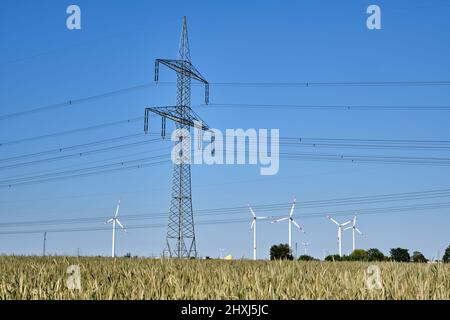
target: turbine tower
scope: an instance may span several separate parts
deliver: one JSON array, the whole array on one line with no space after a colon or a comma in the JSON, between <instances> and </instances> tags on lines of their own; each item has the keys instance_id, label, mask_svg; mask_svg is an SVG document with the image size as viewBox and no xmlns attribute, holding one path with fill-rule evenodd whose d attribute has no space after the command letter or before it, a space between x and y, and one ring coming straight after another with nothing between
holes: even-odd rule
<instances>
[{"instance_id":1,"label":"turbine tower","mask_svg":"<svg viewBox=\"0 0 450 320\"><path fill-rule=\"evenodd\" d=\"M43 255L45 258L46 254L46 244L47 236L47 232L44 232L43 247Z\"/></svg>"},{"instance_id":2,"label":"turbine tower","mask_svg":"<svg viewBox=\"0 0 450 320\"><path fill-rule=\"evenodd\" d=\"M257 256L256 237L256 226L257 220L269 219L271 217L257 216L250 205L248 205L250 211L253 217L252 222L250 226L250 230L254 229L253 230L253 260L255 260L256 262Z\"/></svg>"},{"instance_id":3,"label":"turbine tower","mask_svg":"<svg viewBox=\"0 0 450 320\"><path fill-rule=\"evenodd\" d=\"M356 248L355 237L355 232L357 232L361 235L363 236L363 234L356 226L356 221L357 217L355 215L352 221L352 226L350 226L344 229L344 231L350 229L352 229L353 250L354 252Z\"/></svg>"},{"instance_id":4,"label":"turbine tower","mask_svg":"<svg viewBox=\"0 0 450 320\"><path fill-rule=\"evenodd\" d=\"M164 256L180 258L189 258L197 256L196 242L192 204L190 155L190 138L183 133L190 132L190 128L194 127L199 130L207 131L211 130L190 107L191 93L191 78L205 84L205 105L209 100L209 83L191 63L186 17L183 17L181 37L177 59L155 59L155 81L159 81L159 69L160 63L175 71L177 76L177 99L176 106L150 107L145 109L144 131L148 133L148 120L150 111L162 117L162 126L161 135L165 138L166 119L174 121L176 125L178 141L176 143L178 158L173 165L171 200L169 211L169 217ZM214 142L214 136L211 134L211 141Z\"/></svg>"}]
</instances>

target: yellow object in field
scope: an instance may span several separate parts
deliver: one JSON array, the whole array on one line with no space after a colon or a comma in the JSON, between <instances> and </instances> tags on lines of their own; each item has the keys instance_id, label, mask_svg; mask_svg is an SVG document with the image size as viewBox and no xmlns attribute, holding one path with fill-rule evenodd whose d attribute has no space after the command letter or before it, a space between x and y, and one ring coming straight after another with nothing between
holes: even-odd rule
<instances>
[{"instance_id":1,"label":"yellow object in field","mask_svg":"<svg viewBox=\"0 0 450 320\"><path fill-rule=\"evenodd\" d=\"M233 259L232 255L228 255L223 259L228 260L232 260Z\"/></svg>"}]
</instances>

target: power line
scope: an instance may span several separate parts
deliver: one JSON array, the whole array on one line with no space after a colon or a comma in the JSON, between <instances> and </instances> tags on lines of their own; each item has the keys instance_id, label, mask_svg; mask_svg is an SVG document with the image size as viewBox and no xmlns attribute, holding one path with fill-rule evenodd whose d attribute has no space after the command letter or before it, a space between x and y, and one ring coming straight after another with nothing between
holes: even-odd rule
<instances>
[{"instance_id":1,"label":"power line","mask_svg":"<svg viewBox=\"0 0 450 320\"><path fill-rule=\"evenodd\" d=\"M28 159L31 157L41 156L56 153L61 153L69 150L73 150L86 147L90 147L102 144L106 144L111 143L117 141L132 139L136 137L140 137L144 135L144 133L137 133L139 134L134 134L122 136L101 140L91 142L87 143L70 146L57 148L52 149L38 152L20 155L7 158L0 159L0 163L2 163L24 159Z\"/></svg>"},{"instance_id":2,"label":"power line","mask_svg":"<svg viewBox=\"0 0 450 320\"><path fill-rule=\"evenodd\" d=\"M88 102L128 93L134 91L145 89L155 86L155 83L146 83L144 84L138 85L120 89L110 91L97 94L82 98L74 99L70 99L66 101L34 108L22 111L1 115L0 116L0 121L8 119L41 112L72 106Z\"/></svg>"},{"instance_id":3,"label":"power line","mask_svg":"<svg viewBox=\"0 0 450 320\"><path fill-rule=\"evenodd\" d=\"M106 164L110 161L116 160L120 160L122 162L131 157L140 156L147 154L152 154L158 151L166 151L172 147L168 146L154 149L149 149L145 151L134 152L132 153L120 154L113 157L102 158L97 160L83 162L84 165L89 165L101 163ZM80 163L62 166L53 169L45 170L39 170L38 174L52 174L57 173L62 170L69 169L73 169L77 168L80 169ZM17 176L13 175L11 176L7 176L3 179L9 179L24 178L28 176Z\"/></svg>"},{"instance_id":4,"label":"power line","mask_svg":"<svg viewBox=\"0 0 450 320\"><path fill-rule=\"evenodd\" d=\"M243 87L266 88L297 88L328 87L401 87L418 86L423 87L446 86L450 86L450 81L446 80L432 80L430 81L378 81L356 82L214 82L209 85L213 87ZM146 89L157 86L171 86L177 84L174 82L159 82L155 83L151 82L132 86L100 93L82 98L71 99L61 102L28 109L23 111L0 115L0 121L31 114L68 107L96 100L129 93L135 91Z\"/></svg>"},{"instance_id":5,"label":"power line","mask_svg":"<svg viewBox=\"0 0 450 320\"><path fill-rule=\"evenodd\" d=\"M286 153L280 152L284 159L291 160L310 160L333 161L345 161L354 163L358 162L363 163L373 163L394 164L417 165L440 166L446 166L450 165L450 158L422 157L411 157L389 156L361 155L328 154L319 154L297 153Z\"/></svg>"},{"instance_id":6,"label":"power line","mask_svg":"<svg viewBox=\"0 0 450 320\"><path fill-rule=\"evenodd\" d=\"M365 106L357 105L303 105L281 104L257 104L235 103L211 103L210 106L217 108L221 108L244 109L244 108L265 110L274 109L278 110L282 109L287 110L308 110L312 111L317 110L337 110L350 111L354 110L363 111L372 111L376 110L387 111L441 111L450 110L450 106L398 106L376 105L369 105Z\"/></svg>"},{"instance_id":7,"label":"power line","mask_svg":"<svg viewBox=\"0 0 450 320\"><path fill-rule=\"evenodd\" d=\"M0 147L5 146L31 142L39 140L57 137L67 135L88 131L96 130L114 126L132 123L136 122L143 121L143 117L136 117L134 118L128 119L105 123L97 125L75 129L43 135L2 142L0 142ZM450 143L450 141L435 141L413 140L386 140L364 139L334 139L341 141L370 141L374 142L376 141L380 142L395 141L403 143L410 143L414 142L423 143ZM292 137L294 138L285 138L288 139L299 140L303 141L308 139L311 140L319 140L323 141L323 138L310 138ZM333 140L331 139L324 138L326 140Z\"/></svg>"},{"instance_id":8,"label":"power line","mask_svg":"<svg viewBox=\"0 0 450 320\"><path fill-rule=\"evenodd\" d=\"M433 190L373 195L367 196L350 197L303 201L298 202L299 209L308 209L366 204L405 201L412 201L450 197L450 189L437 189ZM66 219L43 220L25 221L0 223L0 228L60 224L88 223L95 222L101 222L110 217L106 216L72 218ZM211 208L195 210L199 216L219 215L230 215L249 211L247 206L234 206L232 207ZM251 206L255 209L262 212L272 212L282 210L291 206L291 202L284 203L258 204ZM168 212L152 212L154 213L136 214L125 214L121 216L128 220L137 220L147 218L165 218ZM339 213L344 213L352 210L346 210L336 211ZM376 209L370 208L371 212ZM399 207L388 207L391 209ZM358 212L362 210L367 209L358 209ZM304 217L304 213L299 216ZM417 207L417 204L412 205Z\"/></svg>"},{"instance_id":9,"label":"power line","mask_svg":"<svg viewBox=\"0 0 450 320\"><path fill-rule=\"evenodd\" d=\"M37 136L8 141L4 142L0 142L0 147L10 145L18 144L51 138L67 135L88 131L96 130L105 128L119 125L132 123L140 121L143 121L143 117L137 117L129 119L116 121L92 126L75 129L54 133Z\"/></svg>"},{"instance_id":10,"label":"power line","mask_svg":"<svg viewBox=\"0 0 450 320\"><path fill-rule=\"evenodd\" d=\"M131 148L135 147L149 144L161 141L160 139L156 139L148 140L144 140L118 145L103 148L99 149L90 150L76 153L49 158L40 159L31 161L12 164L0 167L0 170L9 169L20 167L33 165L55 161L60 160L64 160L74 158L79 158L85 156L123 149L127 148Z\"/></svg>"},{"instance_id":11,"label":"power line","mask_svg":"<svg viewBox=\"0 0 450 320\"><path fill-rule=\"evenodd\" d=\"M71 178L101 174L130 169L139 169L153 164L145 162L156 157L166 159L171 155L168 154L158 155L160 156L118 162L110 164L66 171L62 171L56 173L0 180L0 188L8 188L14 186L39 183L59 180ZM394 164L415 165L440 166L446 166L450 165L450 158L422 157L379 156L373 155L353 155L331 154L298 153L284 152L280 152L281 159L292 160L309 160L332 161L345 161L353 163L358 163ZM160 162L162 163L169 162L169 160ZM242 152L242 149L235 152Z\"/></svg>"},{"instance_id":12,"label":"power line","mask_svg":"<svg viewBox=\"0 0 450 320\"><path fill-rule=\"evenodd\" d=\"M401 150L445 150L450 151L450 141L440 140L442 141L434 140L413 140L363 139L323 138L280 137L280 144L296 146L302 146L318 148L342 148L365 149L378 149Z\"/></svg>"},{"instance_id":13,"label":"power line","mask_svg":"<svg viewBox=\"0 0 450 320\"><path fill-rule=\"evenodd\" d=\"M437 144L443 144L450 145L450 140L420 140L414 139L410 140L400 139L368 139L356 138L358 139L352 138L322 138L300 137L292 137L283 139L292 139L302 141L308 141L312 142L316 141L325 142L350 142L363 143L367 142L376 143L398 143L403 144L408 143L422 143L426 144L430 143Z\"/></svg>"},{"instance_id":14,"label":"power line","mask_svg":"<svg viewBox=\"0 0 450 320\"><path fill-rule=\"evenodd\" d=\"M439 146L417 145L391 145L385 144L381 145L375 144L350 144L338 143L302 142L292 142L280 141L280 145L284 146L299 147L319 148L344 149L371 149L398 150L410 150L433 151L450 151L450 146Z\"/></svg>"},{"instance_id":15,"label":"power line","mask_svg":"<svg viewBox=\"0 0 450 320\"><path fill-rule=\"evenodd\" d=\"M353 139L331 138L319 138L285 137L279 137L280 145L321 148L340 148L373 149L386 149L409 150L446 150L450 151L450 141L440 140L407 140ZM0 163L2 163L57 153L61 153L66 151L95 146L103 144L108 144L117 141L132 139L139 137L145 136L144 132L122 136L80 144L55 148L48 150L0 159ZM147 135L160 135L157 133L147 133ZM225 136L227 139L231 136Z\"/></svg>"},{"instance_id":16,"label":"power line","mask_svg":"<svg viewBox=\"0 0 450 320\"><path fill-rule=\"evenodd\" d=\"M430 81L375 81L343 82L214 82L210 85L217 86L242 87L261 87L265 88L272 87L303 87L307 88L314 87L388 87L395 86L393 87L406 86L450 86L450 81L446 80L432 80Z\"/></svg>"},{"instance_id":17,"label":"power line","mask_svg":"<svg viewBox=\"0 0 450 320\"><path fill-rule=\"evenodd\" d=\"M56 172L58 173L36 175L14 179L9 179L0 181L0 189L20 185L32 184L44 182L60 180L70 178L87 176L108 173L125 170L142 168L169 162L169 160L154 162L146 162L152 160L157 160L167 158L167 155L161 155L150 157L126 161L122 161L114 163L78 169Z\"/></svg>"},{"instance_id":18,"label":"power line","mask_svg":"<svg viewBox=\"0 0 450 320\"><path fill-rule=\"evenodd\" d=\"M428 203L424 204L390 207L364 208L349 210L333 211L333 216L344 216L357 214L358 215L372 215L390 213L409 212L413 211L432 210L446 208L450 208L450 203ZM0 232L0 235L25 234L33 234L46 232L51 233L85 232L90 231L103 231L110 230L110 228L90 227L86 227L84 228L68 228L31 230L11 231L4 231ZM240 218L222 219L199 221L198 225L226 224L243 223L247 223L251 220L248 218ZM141 229L166 227L166 224L141 224L139 225L132 225L127 227L127 229ZM322 218L330 212L317 212L299 216L300 219L307 219ZM274 215L272 218L276 219L278 217Z\"/></svg>"}]
</instances>

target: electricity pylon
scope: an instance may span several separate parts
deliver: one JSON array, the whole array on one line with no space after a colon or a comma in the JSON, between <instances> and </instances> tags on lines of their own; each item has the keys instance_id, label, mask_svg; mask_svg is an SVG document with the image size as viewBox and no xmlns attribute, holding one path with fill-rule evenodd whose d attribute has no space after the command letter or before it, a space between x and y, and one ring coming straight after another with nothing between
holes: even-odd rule
<instances>
[{"instance_id":1,"label":"electricity pylon","mask_svg":"<svg viewBox=\"0 0 450 320\"><path fill-rule=\"evenodd\" d=\"M173 172L171 196L166 246L164 252L165 256L181 258L197 257L192 201L190 157L190 140L180 134L178 138L179 157L178 162L173 164ZM209 102L209 83L192 64L190 56L186 17L183 17L182 30L177 60L165 59L155 59L155 81L159 81L159 67L161 63L177 73L177 106L151 107L145 109L145 116L144 131L148 133L148 120L150 111L162 117L162 128L161 135L165 138L166 118L175 121L177 132L186 131L190 133L190 128L195 127L206 132L209 128L190 107L191 87L191 79L199 81L205 85L205 105Z\"/></svg>"}]
</instances>

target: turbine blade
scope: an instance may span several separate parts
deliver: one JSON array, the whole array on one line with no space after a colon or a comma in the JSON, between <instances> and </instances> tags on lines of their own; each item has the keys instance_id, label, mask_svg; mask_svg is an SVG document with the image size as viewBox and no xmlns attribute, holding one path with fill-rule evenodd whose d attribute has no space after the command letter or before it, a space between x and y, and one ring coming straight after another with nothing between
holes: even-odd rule
<instances>
[{"instance_id":1,"label":"turbine blade","mask_svg":"<svg viewBox=\"0 0 450 320\"><path fill-rule=\"evenodd\" d=\"M344 226L351 223L352 221L351 220L344 223L340 225L343 226Z\"/></svg>"},{"instance_id":2,"label":"turbine blade","mask_svg":"<svg viewBox=\"0 0 450 320\"><path fill-rule=\"evenodd\" d=\"M283 217L285 218L281 218L276 220L271 221L272 224L275 223L283 221L290 219L290 217Z\"/></svg>"},{"instance_id":3,"label":"turbine blade","mask_svg":"<svg viewBox=\"0 0 450 320\"><path fill-rule=\"evenodd\" d=\"M270 219L274 217L269 216L261 216L259 217L254 217L258 220Z\"/></svg>"},{"instance_id":4,"label":"turbine blade","mask_svg":"<svg viewBox=\"0 0 450 320\"><path fill-rule=\"evenodd\" d=\"M119 220L116 220L117 224L121 227L123 231L127 232L126 228L123 226Z\"/></svg>"},{"instance_id":5,"label":"turbine blade","mask_svg":"<svg viewBox=\"0 0 450 320\"><path fill-rule=\"evenodd\" d=\"M353 229L353 226L349 226L349 227L343 229L344 231L349 229Z\"/></svg>"},{"instance_id":6,"label":"turbine blade","mask_svg":"<svg viewBox=\"0 0 450 320\"><path fill-rule=\"evenodd\" d=\"M356 225L356 221L357 217L355 216L354 215L353 222L353 227L357 226Z\"/></svg>"},{"instance_id":7,"label":"turbine blade","mask_svg":"<svg viewBox=\"0 0 450 320\"><path fill-rule=\"evenodd\" d=\"M114 217L116 218L118 216L120 205L121 200L119 200L116 208L115 216Z\"/></svg>"},{"instance_id":8,"label":"turbine blade","mask_svg":"<svg viewBox=\"0 0 450 320\"><path fill-rule=\"evenodd\" d=\"M339 226L339 223L330 216L329 215L326 217L337 225Z\"/></svg>"},{"instance_id":9,"label":"turbine blade","mask_svg":"<svg viewBox=\"0 0 450 320\"><path fill-rule=\"evenodd\" d=\"M292 206L290 212L289 216L292 217L294 209L295 209L296 202L296 198L294 198Z\"/></svg>"},{"instance_id":10,"label":"turbine blade","mask_svg":"<svg viewBox=\"0 0 450 320\"><path fill-rule=\"evenodd\" d=\"M250 230L252 230L255 224L255 220L253 220L250 227Z\"/></svg>"},{"instance_id":11,"label":"turbine blade","mask_svg":"<svg viewBox=\"0 0 450 320\"><path fill-rule=\"evenodd\" d=\"M256 216L251 206L249 205L248 204L249 209L251 212L253 216L253 217L257 217Z\"/></svg>"},{"instance_id":12,"label":"turbine blade","mask_svg":"<svg viewBox=\"0 0 450 320\"><path fill-rule=\"evenodd\" d=\"M108 224L112 222L113 220L113 218L112 218L108 220L104 223L107 224Z\"/></svg>"},{"instance_id":13,"label":"turbine blade","mask_svg":"<svg viewBox=\"0 0 450 320\"><path fill-rule=\"evenodd\" d=\"M292 220L292 222L301 232L306 233L303 228L303 227L298 224L295 220Z\"/></svg>"},{"instance_id":14,"label":"turbine blade","mask_svg":"<svg viewBox=\"0 0 450 320\"><path fill-rule=\"evenodd\" d=\"M355 227L355 229L360 235L364 235L363 234L359 229Z\"/></svg>"}]
</instances>

